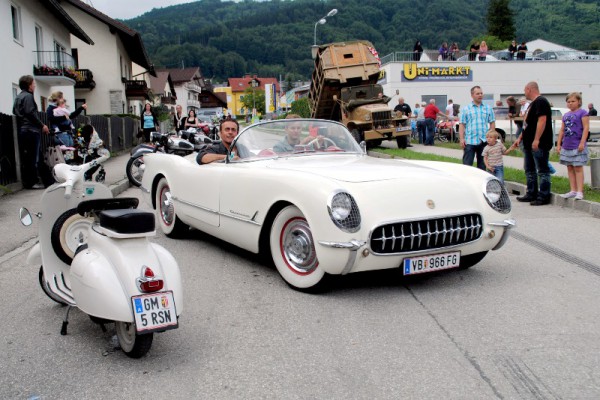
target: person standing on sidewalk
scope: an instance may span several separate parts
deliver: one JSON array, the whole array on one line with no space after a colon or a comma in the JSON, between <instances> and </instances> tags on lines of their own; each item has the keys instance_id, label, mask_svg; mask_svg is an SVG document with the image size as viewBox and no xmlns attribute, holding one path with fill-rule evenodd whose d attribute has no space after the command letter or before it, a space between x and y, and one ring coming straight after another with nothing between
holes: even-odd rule
<instances>
[{"instance_id":1,"label":"person standing on sidewalk","mask_svg":"<svg viewBox=\"0 0 600 400\"><path fill-rule=\"evenodd\" d=\"M429 104L425 108L424 112L426 133L425 145L434 145L435 127L435 122L438 115L445 117L447 116L439 110L435 104L435 99L430 99Z\"/></svg>"},{"instance_id":2,"label":"person standing on sidewalk","mask_svg":"<svg viewBox=\"0 0 600 400\"><path fill-rule=\"evenodd\" d=\"M19 80L19 86L22 91L15 99L13 107L13 114L17 117L19 150L21 159L22 182L24 189L40 189L50 186L54 180L48 168L44 163L41 151L41 132L48 134L50 129L39 118L37 114L38 108L33 95L36 85L34 78L30 75L24 75ZM38 174L42 182L43 183L39 183Z\"/></svg>"},{"instance_id":3,"label":"person standing on sidewalk","mask_svg":"<svg viewBox=\"0 0 600 400\"><path fill-rule=\"evenodd\" d=\"M527 183L527 190L525 194L516 198L521 202L529 202L533 206L549 204L551 197L551 173L549 167L549 154L553 144L553 135L550 104L546 98L540 95L540 91L537 82L528 82L524 88L525 96L530 102L524 124L524 130L520 137L515 141L511 147L516 147L523 141L524 167Z\"/></svg>"},{"instance_id":4,"label":"person standing on sidewalk","mask_svg":"<svg viewBox=\"0 0 600 400\"><path fill-rule=\"evenodd\" d=\"M495 130L495 117L492 107L482 103L483 97L483 92L480 86L473 86L471 90L472 103L465 106L460 116L459 134L461 147L464 149L462 164L472 166L476 156L477 160L477 168L486 170L484 159L482 152L487 143L486 140L486 135L489 130Z\"/></svg>"},{"instance_id":5,"label":"person standing on sidewalk","mask_svg":"<svg viewBox=\"0 0 600 400\"><path fill-rule=\"evenodd\" d=\"M571 110L562 116L562 124L558 138L556 147L556 151L560 154L560 164L567 165L571 191L560 196L564 198L575 198L575 200L583 200L584 175L583 168L587 163L589 158L587 144L587 140L589 133L589 116L587 111L582 108L582 99L580 94L576 92L572 92L566 96L567 107Z\"/></svg>"}]
</instances>

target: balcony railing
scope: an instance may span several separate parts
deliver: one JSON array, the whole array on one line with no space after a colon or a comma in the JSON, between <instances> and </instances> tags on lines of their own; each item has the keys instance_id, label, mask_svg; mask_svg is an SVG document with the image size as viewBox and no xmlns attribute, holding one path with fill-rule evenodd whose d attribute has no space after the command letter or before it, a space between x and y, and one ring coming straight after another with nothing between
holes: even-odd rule
<instances>
[{"instance_id":1,"label":"balcony railing","mask_svg":"<svg viewBox=\"0 0 600 400\"><path fill-rule=\"evenodd\" d=\"M144 99L149 100L149 89L145 80L126 80L125 83L126 93L126 97L130 99Z\"/></svg>"},{"instance_id":2,"label":"balcony railing","mask_svg":"<svg viewBox=\"0 0 600 400\"><path fill-rule=\"evenodd\" d=\"M199 85L191 83L188 83L184 86L190 91L194 91L200 93L201 93L201 88Z\"/></svg>"},{"instance_id":3,"label":"balcony railing","mask_svg":"<svg viewBox=\"0 0 600 400\"><path fill-rule=\"evenodd\" d=\"M64 52L48 51L34 51L34 54L36 62L33 66L33 74L39 81L43 81L50 85L73 85L78 77L73 57L69 54Z\"/></svg>"},{"instance_id":4,"label":"balcony railing","mask_svg":"<svg viewBox=\"0 0 600 400\"><path fill-rule=\"evenodd\" d=\"M93 75L91 71L87 69L77 69L76 72L77 76L76 78L75 89L90 89L90 90L95 88L96 84L93 78Z\"/></svg>"},{"instance_id":5,"label":"balcony railing","mask_svg":"<svg viewBox=\"0 0 600 400\"><path fill-rule=\"evenodd\" d=\"M176 97L172 96L161 96L160 99L162 104L176 104Z\"/></svg>"},{"instance_id":6,"label":"balcony railing","mask_svg":"<svg viewBox=\"0 0 600 400\"><path fill-rule=\"evenodd\" d=\"M188 107L199 108L200 108L200 102L198 100L188 99L187 102Z\"/></svg>"}]
</instances>

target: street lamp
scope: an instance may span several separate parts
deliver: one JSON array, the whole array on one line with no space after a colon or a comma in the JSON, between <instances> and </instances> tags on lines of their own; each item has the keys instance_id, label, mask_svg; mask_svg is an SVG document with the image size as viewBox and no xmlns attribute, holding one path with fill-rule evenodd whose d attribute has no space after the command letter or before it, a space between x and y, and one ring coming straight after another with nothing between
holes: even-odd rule
<instances>
[{"instance_id":1,"label":"street lamp","mask_svg":"<svg viewBox=\"0 0 600 400\"><path fill-rule=\"evenodd\" d=\"M252 111L253 119L256 115L255 88L259 86L259 83L257 79L255 78L253 78L250 83L253 90L253 113Z\"/></svg>"},{"instance_id":2,"label":"street lamp","mask_svg":"<svg viewBox=\"0 0 600 400\"><path fill-rule=\"evenodd\" d=\"M312 46L316 46L317 44L316 33L317 25L322 25L326 23L326 19L327 17L331 17L337 14L337 9L331 9L327 14L327 15L320 19L315 23L314 32L314 45Z\"/></svg>"}]
</instances>

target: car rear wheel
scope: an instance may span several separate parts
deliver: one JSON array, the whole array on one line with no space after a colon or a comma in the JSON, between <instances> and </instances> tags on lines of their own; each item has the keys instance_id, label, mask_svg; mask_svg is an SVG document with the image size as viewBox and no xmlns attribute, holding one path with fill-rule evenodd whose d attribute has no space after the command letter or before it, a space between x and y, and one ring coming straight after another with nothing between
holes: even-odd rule
<instances>
[{"instance_id":1,"label":"car rear wheel","mask_svg":"<svg viewBox=\"0 0 600 400\"><path fill-rule=\"evenodd\" d=\"M158 184L155 195L155 201L158 219L161 229L166 236L173 238L183 237L185 233L189 230L189 226L184 223L177 217L174 203L169 185L166 178L161 178Z\"/></svg>"},{"instance_id":2,"label":"car rear wheel","mask_svg":"<svg viewBox=\"0 0 600 400\"><path fill-rule=\"evenodd\" d=\"M304 291L317 291L324 288L324 271L320 268L310 227L302 212L296 207L291 205L282 209L275 218L272 225L270 235L270 250L273 261L279 273L288 285L297 290Z\"/></svg>"}]
</instances>

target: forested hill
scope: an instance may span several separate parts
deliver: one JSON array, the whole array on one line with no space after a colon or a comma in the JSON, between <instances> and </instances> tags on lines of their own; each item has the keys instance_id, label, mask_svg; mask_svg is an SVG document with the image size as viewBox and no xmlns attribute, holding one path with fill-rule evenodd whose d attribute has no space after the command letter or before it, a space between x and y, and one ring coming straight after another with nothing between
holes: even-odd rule
<instances>
[{"instance_id":1,"label":"forested hill","mask_svg":"<svg viewBox=\"0 0 600 400\"><path fill-rule=\"evenodd\" d=\"M381 56L397 51L411 51L417 38L425 48L438 48L441 42L458 42L461 49L466 49L472 39L483 37L487 32L486 19L488 0L275 0L259 2L248 0L237 2L214 0L201 0L196 2L157 9L135 18L123 22L140 32L152 62L158 67L200 66L204 76L218 82L250 72L265 76L283 77L288 80L308 79L313 67L309 48L313 44L315 23L333 8L339 9L337 15L327 18L327 24L317 26L317 42L322 43L360 39L371 40ZM515 13L514 18L517 41L527 41L540 38L579 49L600 49L600 0L511 0L510 7Z\"/></svg>"}]
</instances>

